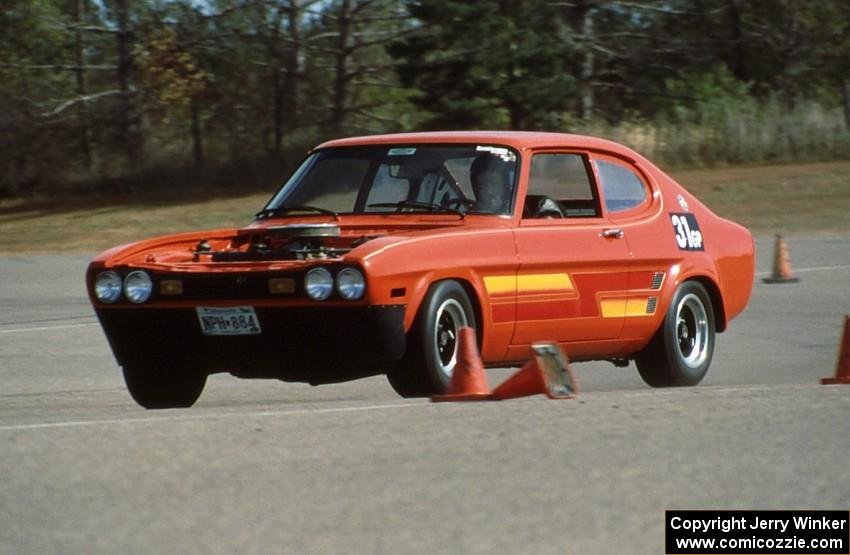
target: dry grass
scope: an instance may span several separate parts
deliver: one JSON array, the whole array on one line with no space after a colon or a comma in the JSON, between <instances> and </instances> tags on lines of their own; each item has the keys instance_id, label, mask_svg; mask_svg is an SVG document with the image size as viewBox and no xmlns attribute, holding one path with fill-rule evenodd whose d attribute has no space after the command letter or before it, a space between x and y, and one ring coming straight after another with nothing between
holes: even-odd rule
<instances>
[{"instance_id":1,"label":"dry grass","mask_svg":"<svg viewBox=\"0 0 850 555\"><path fill-rule=\"evenodd\" d=\"M684 171L672 172L675 178L717 213L744 225L756 234L843 232L850 231L850 161L791 165L779 165Z\"/></svg>"},{"instance_id":2,"label":"dry grass","mask_svg":"<svg viewBox=\"0 0 850 555\"><path fill-rule=\"evenodd\" d=\"M58 204L50 202L23 203L17 202L0 205L0 224L5 240L0 247L0 253L96 252L120 244L155 236L187 231L243 226L252 221L253 214L262 208L269 199L270 193L234 197L199 201L185 198L168 201L135 198L113 199L92 199L88 204L78 201Z\"/></svg>"},{"instance_id":3,"label":"dry grass","mask_svg":"<svg viewBox=\"0 0 850 555\"><path fill-rule=\"evenodd\" d=\"M96 252L112 246L148 237L184 231L242 226L250 222L253 214L265 205L271 194L265 193L200 200L183 196L168 198L142 197L74 200L60 203L43 201L37 202L8 201L0 205L0 228L3 238L0 253L41 253ZM820 163L676 171L671 174L717 213L743 224L757 234L840 232L850 232L850 162Z\"/></svg>"}]
</instances>

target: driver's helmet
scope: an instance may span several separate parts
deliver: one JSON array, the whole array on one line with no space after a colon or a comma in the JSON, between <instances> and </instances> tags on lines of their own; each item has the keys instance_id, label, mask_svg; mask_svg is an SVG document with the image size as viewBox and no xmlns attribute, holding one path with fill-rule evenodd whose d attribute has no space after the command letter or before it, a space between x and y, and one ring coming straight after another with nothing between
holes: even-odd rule
<instances>
[{"instance_id":1,"label":"driver's helmet","mask_svg":"<svg viewBox=\"0 0 850 555\"><path fill-rule=\"evenodd\" d=\"M470 166L470 179L473 190L477 198L480 198L480 175L486 172L494 172L499 174L502 179L502 184L506 191L510 188L511 180L511 172L514 165L506 161L500 156L488 153L477 156Z\"/></svg>"}]
</instances>

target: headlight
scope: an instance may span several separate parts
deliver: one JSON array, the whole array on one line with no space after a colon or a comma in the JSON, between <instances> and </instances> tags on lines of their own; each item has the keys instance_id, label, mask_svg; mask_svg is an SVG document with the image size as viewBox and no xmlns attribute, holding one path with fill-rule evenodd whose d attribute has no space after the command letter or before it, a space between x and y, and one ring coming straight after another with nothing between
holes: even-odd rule
<instances>
[{"instance_id":1,"label":"headlight","mask_svg":"<svg viewBox=\"0 0 850 555\"><path fill-rule=\"evenodd\" d=\"M153 287L152 280L146 272L142 271L133 271L126 276L124 283L124 293L127 299L134 303L143 303L149 299L151 295Z\"/></svg>"},{"instance_id":2,"label":"headlight","mask_svg":"<svg viewBox=\"0 0 850 555\"><path fill-rule=\"evenodd\" d=\"M362 297L365 291L366 284L363 274L355 268L346 268L337 273L336 284L336 288L340 296L346 300L356 300Z\"/></svg>"},{"instance_id":3,"label":"headlight","mask_svg":"<svg viewBox=\"0 0 850 555\"><path fill-rule=\"evenodd\" d=\"M114 303L119 299L122 289L122 284L120 276L115 272L111 271L107 271L99 274L95 279L94 288L95 295L98 300L104 303Z\"/></svg>"},{"instance_id":4,"label":"headlight","mask_svg":"<svg viewBox=\"0 0 850 555\"><path fill-rule=\"evenodd\" d=\"M306 273L304 280L304 286L307 296L313 300L319 301L327 299L332 294L334 281L332 276L328 270L324 268L319 267L312 269Z\"/></svg>"}]
</instances>

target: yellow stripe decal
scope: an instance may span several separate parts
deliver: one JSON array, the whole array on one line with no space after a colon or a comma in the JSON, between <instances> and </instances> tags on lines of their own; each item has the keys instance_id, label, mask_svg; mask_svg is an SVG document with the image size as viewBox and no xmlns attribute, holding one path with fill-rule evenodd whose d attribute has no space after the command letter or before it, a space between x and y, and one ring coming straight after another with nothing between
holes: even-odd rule
<instances>
[{"instance_id":1,"label":"yellow stripe decal","mask_svg":"<svg viewBox=\"0 0 850 555\"><path fill-rule=\"evenodd\" d=\"M648 316L647 311L647 304L648 300L645 296L640 298L618 299L604 299L600 302L602 315L604 318L625 317Z\"/></svg>"},{"instance_id":2,"label":"yellow stripe decal","mask_svg":"<svg viewBox=\"0 0 850 555\"><path fill-rule=\"evenodd\" d=\"M487 293L491 295L496 294L514 293L516 290L516 276L511 275L509 276L488 276L484 278L484 282Z\"/></svg>"},{"instance_id":3,"label":"yellow stripe decal","mask_svg":"<svg viewBox=\"0 0 850 555\"><path fill-rule=\"evenodd\" d=\"M535 274L519 275L517 279L517 287L520 292L537 291L573 291L574 287L569 275L565 273L559 273L557 274Z\"/></svg>"},{"instance_id":4,"label":"yellow stripe decal","mask_svg":"<svg viewBox=\"0 0 850 555\"><path fill-rule=\"evenodd\" d=\"M490 276L484 277L484 285L489 295L519 292L574 292L574 286L568 274L563 273L555 274L526 274L515 276Z\"/></svg>"}]
</instances>

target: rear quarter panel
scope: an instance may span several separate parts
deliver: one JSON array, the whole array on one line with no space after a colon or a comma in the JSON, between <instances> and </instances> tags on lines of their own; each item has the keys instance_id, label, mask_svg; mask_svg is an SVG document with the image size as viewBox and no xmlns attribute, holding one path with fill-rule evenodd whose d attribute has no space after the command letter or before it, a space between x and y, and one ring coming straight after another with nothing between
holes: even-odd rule
<instances>
[{"instance_id":1,"label":"rear quarter panel","mask_svg":"<svg viewBox=\"0 0 850 555\"><path fill-rule=\"evenodd\" d=\"M699 280L709 292L715 305L716 325L719 332L725 330L727 323L744 309L751 294L754 269L754 253L752 235L743 227L717 216L694 196L646 159L635 154L633 164L641 173L652 191L652 199L649 207L640 213L618 218L616 214L611 215L612 221L623 230L632 258L629 287L632 292L641 288L637 284L647 273L661 271L666 274L659 296L658 309L652 317L628 318L625 324L622 337L626 351L637 352L645 346L661 325L666 311L678 286L686 280ZM703 250L685 250L678 245L672 215L690 213L697 221L703 242Z\"/></svg>"},{"instance_id":2,"label":"rear quarter panel","mask_svg":"<svg viewBox=\"0 0 850 555\"><path fill-rule=\"evenodd\" d=\"M659 224L659 236L665 236L664 241L673 252L678 251L681 257L677 283L690 279L710 280L719 293L721 314L717 322L718 331L723 331L730 320L737 316L746 307L752 292L755 267L754 245L751 233L742 226L718 216L693 195L660 170L653 166L649 171L659 188L664 206ZM670 214L691 212L698 220L705 251L682 251L678 250ZM684 205L680 203L680 195Z\"/></svg>"}]
</instances>

